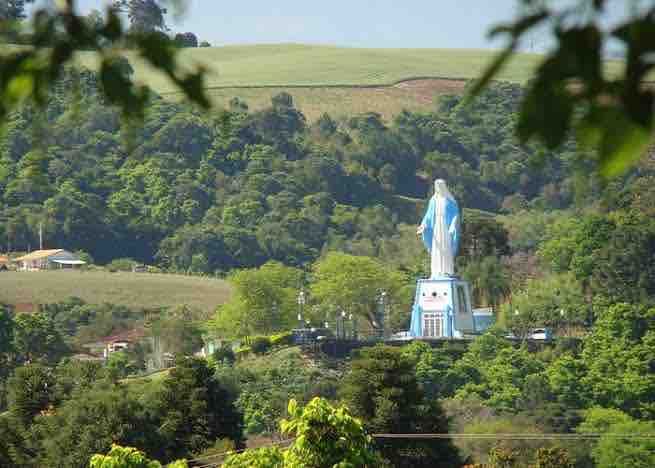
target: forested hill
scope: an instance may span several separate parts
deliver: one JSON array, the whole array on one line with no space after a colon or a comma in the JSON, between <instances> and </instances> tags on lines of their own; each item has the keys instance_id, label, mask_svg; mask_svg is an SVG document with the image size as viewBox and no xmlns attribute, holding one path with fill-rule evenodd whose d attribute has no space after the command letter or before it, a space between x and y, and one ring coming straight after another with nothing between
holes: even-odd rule
<instances>
[{"instance_id":1,"label":"forested hill","mask_svg":"<svg viewBox=\"0 0 655 468\"><path fill-rule=\"evenodd\" d=\"M249 113L247 103L234 98L228 110L205 113L154 97L142 125L122 123L117 113L98 99L93 72L69 75L61 82L45 113L27 108L11 117L2 140L0 171L0 236L12 251L25 251L38 245L38 225L44 223L46 246L86 251L99 263L126 256L169 269L214 272L258 265L272 259L297 266L309 263L326 250L335 249L361 254L389 256L405 236L414 236L398 223L416 223L433 178L445 178L463 206L496 213L513 212L529 207L546 210L588 203L597 195L592 177L583 176L592 170L593 160L581 157L572 144L552 154L538 146L520 146L513 136L515 113L522 90L518 84L497 84L471 106L464 107L459 96L444 96L430 113L403 112L389 123L373 112L336 120L325 114L313 125L295 108L291 94L277 94L267 109Z\"/></svg>"}]
</instances>

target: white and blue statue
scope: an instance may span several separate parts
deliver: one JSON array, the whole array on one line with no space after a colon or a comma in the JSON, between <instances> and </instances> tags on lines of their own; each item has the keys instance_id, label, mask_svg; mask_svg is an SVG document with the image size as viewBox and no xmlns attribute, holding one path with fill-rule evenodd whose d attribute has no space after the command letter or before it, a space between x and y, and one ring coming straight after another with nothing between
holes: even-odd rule
<instances>
[{"instance_id":1,"label":"white and blue statue","mask_svg":"<svg viewBox=\"0 0 655 468\"><path fill-rule=\"evenodd\" d=\"M460 226L460 212L457 202L449 191L444 180L438 178L435 182L435 193L431 198L426 212L417 232L421 237L431 257L431 278L435 278L447 276L454 276L455 270L455 257L459 248Z\"/></svg>"},{"instance_id":2,"label":"white and blue statue","mask_svg":"<svg viewBox=\"0 0 655 468\"><path fill-rule=\"evenodd\" d=\"M411 319L410 336L417 338L461 338L465 333L473 331L473 320L468 283L455 277L455 258L459 247L461 214L458 204L448 189L444 180L438 179L435 183L435 190L422 221L416 232L422 239L430 255L431 274L429 279L419 279Z\"/></svg>"}]
</instances>

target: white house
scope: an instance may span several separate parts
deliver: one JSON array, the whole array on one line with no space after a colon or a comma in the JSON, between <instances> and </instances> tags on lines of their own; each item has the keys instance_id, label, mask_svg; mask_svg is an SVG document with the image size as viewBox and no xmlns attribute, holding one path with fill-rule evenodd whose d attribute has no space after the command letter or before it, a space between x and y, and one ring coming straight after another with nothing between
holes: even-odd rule
<instances>
[{"instance_id":1,"label":"white house","mask_svg":"<svg viewBox=\"0 0 655 468\"><path fill-rule=\"evenodd\" d=\"M48 269L58 269L79 267L87 262L80 260L78 256L70 252L63 249L53 249L51 250L40 250L34 251L24 256L15 259L14 261L18 263L20 270L27 271L34 271Z\"/></svg>"}]
</instances>

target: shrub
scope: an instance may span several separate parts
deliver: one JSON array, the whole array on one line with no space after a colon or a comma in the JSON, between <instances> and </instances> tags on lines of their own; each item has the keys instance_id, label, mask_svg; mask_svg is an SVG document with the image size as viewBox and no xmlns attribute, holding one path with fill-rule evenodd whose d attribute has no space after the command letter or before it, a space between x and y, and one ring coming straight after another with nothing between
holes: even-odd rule
<instances>
[{"instance_id":1,"label":"shrub","mask_svg":"<svg viewBox=\"0 0 655 468\"><path fill-rule=\"evenodd\" d=\"M79 257L80 260L86 262L86 267L92 265L94 261L90 254L82 250L79 250L74 253Z\"/></svg>"},{"instance_id":2,"label":"shrub","mask_svg":"<svg viewBox=\"0 0 655 468\"><path fill-rule=\"evenodd\" d=\"M235 352L228 346L224 345L217 349L213 352L212 357L217 363L226 363L230 365L234 364L236 357Z\"/></svg>"},{"instance_id":3,"label":"shrub","mask_svg":"<svg viewBox=\"0 0 655 468\"><path fill-rule=\"evenodd\" d=\"M252 350L250 346L240 346L242 347L237 347L234 351L236 357L238 358L242 358L248 355L252 352Z\"/></svg>"},{"instance_id":4,"label":"shrub","mask_svg":"<svg viewBox=\"0 0 655 468\"><path fill-rule=\"evenodd\" d=\"M197 37L194 33L190 32L183 33L179 33L175 35L173 41L176 47L185 48L193 48L198 47L198 41Z\"/></svg>"},{"instance_id":5,"label":"shrub","mask_svg":"<svg viewBox=\"0 0 655 468\"><path fill-rule=\"evenodd\" d=\"M276 346L289 345L293 344L293 334L290 332L283 332L283 333L272 335L270 338L270 342L272 346Z\"/></svg>"},{"instance_id":6,"label":"shrub","mask_svg":"<svg viewBox=\"0 0 655 468\"><path fill-rule=\"evenodd\" d=\"M252 339L250 345L251 350L256 354L262 354L268 351L271 347L271 341L268 337L262 336L258 336L253 338Z\"/></svg>"},{"instance_id":7,"label":"shrub","mask_svg":"<svg viewBox=\"0 0 655 468\"><path fill-rule=\"evenodd\" d=\"M134 260L129 258L120 258L118 259L114 259L113 261L106 265L106 269L111 272L124 271L132 271L133 267L138 263Z\"/></svg>"}]
</instances>

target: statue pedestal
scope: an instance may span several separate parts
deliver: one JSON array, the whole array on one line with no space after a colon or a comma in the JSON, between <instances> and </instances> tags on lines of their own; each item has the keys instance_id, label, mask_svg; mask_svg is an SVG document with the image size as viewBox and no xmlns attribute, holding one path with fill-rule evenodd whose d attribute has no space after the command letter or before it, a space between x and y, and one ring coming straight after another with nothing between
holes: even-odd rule
<instances>
[{"instance_id":1,"label":"statue pedestal","mask_svg":"<svg viewBox=\"0 0 655 468\"><path fill-rule=\"evenodd\" d=\"M415 299L412 311L410 331L410 335L415 338L429 339L448 338L462 338L465 333L474 333L474 328L469 283L456 277L438 277L429 279L418 279Z\"/></svg>"}]
</instances>

